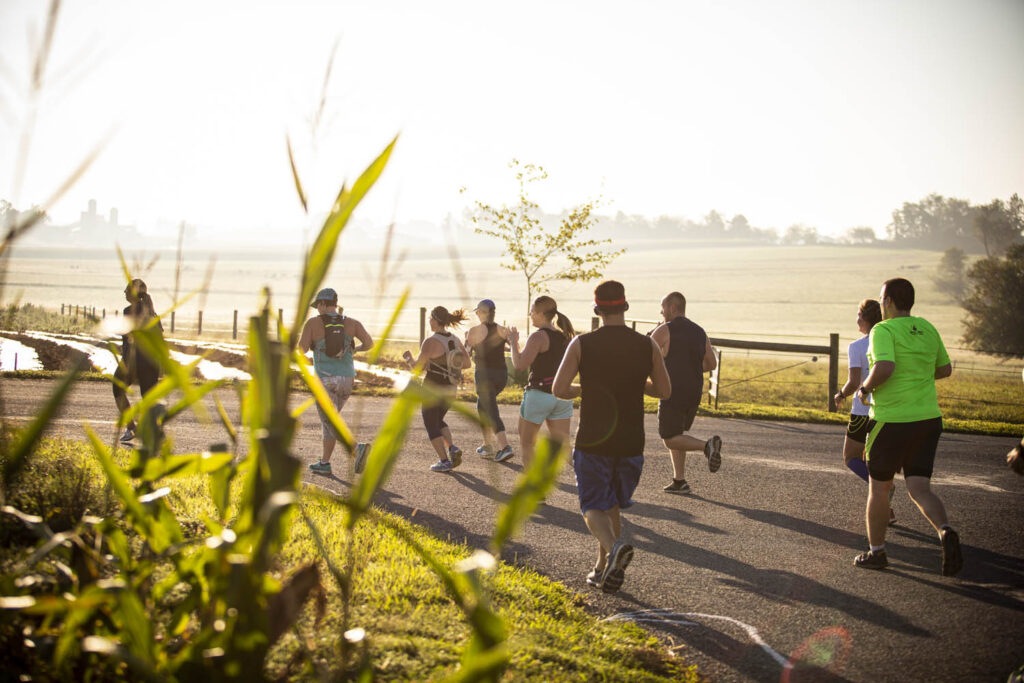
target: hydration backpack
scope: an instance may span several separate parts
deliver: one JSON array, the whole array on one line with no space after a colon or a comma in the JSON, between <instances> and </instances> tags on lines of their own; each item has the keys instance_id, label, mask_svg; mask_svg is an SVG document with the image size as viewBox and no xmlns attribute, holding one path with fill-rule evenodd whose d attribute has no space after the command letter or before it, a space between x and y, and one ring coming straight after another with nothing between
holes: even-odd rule
<instances>
[{"instance_id":1,"label":"hydration backpack","mask_svg":"<svg viewBox=\"0 0 1024 683\"><path fill-rule=\"evenodd\" d=\"M446 349L443 358L443 362L439 359L430 362L430 370L436 375L445 378L450 385L456 385L460 384L462 380L463 362L463 356L458 344L453 336L450 335L446 342Z\"/></svg>"},{"instance_id":2,"label":"hydration backpack","mask_svg":"<svg viewBox=\"0 0 1024 683\"><path fill-rule=\"evenodd\" d=\"M320 316L324 326L325 334L325 352L328 357L335 358L342 358L349 349L349 344L346 338L345 325L345 316L326 314Z\"/></svg>"}]
</instances>

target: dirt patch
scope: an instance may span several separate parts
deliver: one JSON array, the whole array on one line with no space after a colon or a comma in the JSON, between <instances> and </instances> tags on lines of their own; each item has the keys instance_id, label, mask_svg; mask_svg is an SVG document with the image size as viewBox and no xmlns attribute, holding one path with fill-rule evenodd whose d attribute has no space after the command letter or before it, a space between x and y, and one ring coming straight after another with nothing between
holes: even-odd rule
<instances>
[{"instance_id":1,"label":"dirt patch","mask_svg":"<svg viewBox=\"0 0 1024 683\"><path fill-rule=\"evenodd\" d=\"M168 343L169 347L174 350L188 355L205 356L205 359L219 364L228 367L248 372L247 359L246 355L221 349L210 349L191 344Z\"/></svg>"},{"instance_id":2,"label":"dirt patch","mask_svg":"<svg viewBox=\"0 0 1024 683\"><path fill-rule=\"evenodd\" d=\"M46 340L39 339L19 334L4 334L5 337L15 340L24 345L34 349L44 370L66 371L76 366L84 360L88 361L87 354L65 345Z\"/></svg>"}]
</instances>

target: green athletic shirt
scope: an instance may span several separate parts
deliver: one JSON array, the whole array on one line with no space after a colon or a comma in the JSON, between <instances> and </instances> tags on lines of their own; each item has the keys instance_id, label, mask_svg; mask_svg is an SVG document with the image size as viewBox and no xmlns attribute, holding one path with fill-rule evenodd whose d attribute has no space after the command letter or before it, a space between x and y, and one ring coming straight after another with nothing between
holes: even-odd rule
<instances>
[{"instance_id":1,"label":"green athletic shirt","mask_svg":"<svg viewBox=\"0 0 1024 683\"><path fill-rule=\"evenodd\" d=\"M893 374L872 392L870 416L878 421L900 423L920 421L942 416L938 405L934 374L936 369L950 363L949 356L937 331L928 321L919 317L907 316L887 319L875 324L870 333L868 357L871 366L880 361L891 361L895 363Z\"/></svg>"}]
</instances>

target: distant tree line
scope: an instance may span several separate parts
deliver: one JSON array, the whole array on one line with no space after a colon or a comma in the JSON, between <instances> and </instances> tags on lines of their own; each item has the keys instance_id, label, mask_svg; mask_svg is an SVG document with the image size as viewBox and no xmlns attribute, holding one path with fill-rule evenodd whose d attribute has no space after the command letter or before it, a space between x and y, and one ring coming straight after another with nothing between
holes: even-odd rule
<instances>
[{"instance_id":1,"label":"distant tree line","mask_svg":"<svg viewBox=\"0 0 1024 683\"><path fill-rule=\"evenodd\" d=\"M741 213L728 218L714 209L698 220L684 217L663 215L655 217L619 212L615 215L599 217L591 232L603 238L621 238L625 235L634 240L693 239L714 239L788 245L811 245L825 243L859 245L873 244L941 250L956 248L965 253L983 253L988 257L1002 255L1011 245L1024 242L1024 202L1017 193L1006 201L996 199L987 204L973 205L964 200L932 194L917 202L906 202L892 213L892 221L885 229L887 238L879 238L874 228L866 226L851 227L838 237L820 234L817 228L797 223L780 230L774 227L756 227ZM545 224L555 224L569 214L539 214L539 220Z\"/></svg>"}]
</instances>

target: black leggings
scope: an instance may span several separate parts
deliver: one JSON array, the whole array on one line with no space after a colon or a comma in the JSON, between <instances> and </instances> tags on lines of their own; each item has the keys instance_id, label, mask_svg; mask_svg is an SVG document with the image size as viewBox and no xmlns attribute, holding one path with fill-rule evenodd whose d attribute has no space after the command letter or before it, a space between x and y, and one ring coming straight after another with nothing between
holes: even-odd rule
<instances>
[{"instance_id":1,"label":"black leggings","mask_svg":"<svg viewBox=\"0 0 1024 683\"><path fill-rule=\"evenodd\" d=\"M134 384L138 385L143 396L158 383L160 376L159 367L139 351L135 350L128 350L122 357L122 362L115 371L114 378L127 386ZM130 403L125 390L116 380L112 386L114 396L119 412L122 413L130 408Z\"/></svg>"},{"instance_id":2,"label":"black leggings","mask_svg":"<svg viewBox=\"0 0 1024 683\"><path fill-rule=\"evenodd\" d=\"M487 420L495 433L505 432L505 426L500 416L496 396L505 388L508 378L507 369L504 365L499 368L478 367L475 372L475 378L477 397L476 407L481 419Z\"/></svg>"}]
</instances>

